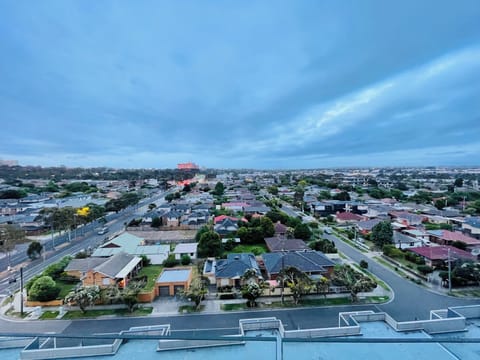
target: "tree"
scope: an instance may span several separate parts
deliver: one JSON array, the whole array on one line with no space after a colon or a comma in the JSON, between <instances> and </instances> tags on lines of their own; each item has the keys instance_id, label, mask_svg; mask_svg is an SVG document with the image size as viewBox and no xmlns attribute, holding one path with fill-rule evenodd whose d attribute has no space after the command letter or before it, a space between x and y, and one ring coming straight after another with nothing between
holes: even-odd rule
<instances>
[{"instance_id":1,"label":"tree","mask_svg":"<svg viewBox=\"0 0 480 360\"><path fill-rule=\"evenodd\" d=\"M158 206L154 203L150 203L148 206L148 208L150 211L156 208Z\"/></svg>"},{"instance_id":2,"label":"tree","mask_svg":"<svg viewBox=\"0 0 480 360\"><path fill-rule=\"evenodd\" d=\"M57 286L55 281L49 276L41 276L33 282L30 288L28 295L29 299L35 301L48 301L56 299L60 292L60 288Z\"/></svg>"},{"instance_id":3,"label":"tree","mask_svg":"<svg viewBox=\"0 0 480 360\"><path fill-rule=\"evenodd\" d=\"M337 265L334 269L333 278L336 282L341 284L347 288L350 293L352 302L356 302L358 300L358 296L357 296L359 292L367 292L371 291L376 288L377 285L376 282L369 277L362 274L356 271L348 265Z\"/></svg>"},{"instance_id":4,"label":"tree","mask_svg":"<svg viewBox=\"0 0 480 360\"><path fill-rule=\"evenodd\" d=\"M177 265L178 263L179 262L175 259L175 255L174 254L170 254L167 258L167 259L164 260L163 265L164 267L171 268Z\"/></svg>"},{"instance_id":5,"label":"tree","mask_svg":"<svg viewBox=\"0 0 480 360\"><path fill-rule=\"evenodd\" d=\"M326 297L329 291L330 284L330 280L327 278L323 276L320 279L315 282L315 285L317 293L319 293L323 294L326 299Z\"/></svg>"},{"instance_id":6,"label":"tree","mask_svg":"<svg viewBox=\"0 0 480 360\"><path fill-rule=\"evenodd\" d=\"M267 189L268 192L273 195L278 195L278 187L274 185L270 186Z\"/></svg>"},{"instance_id":7,"label":"tree","mask_svg":"<svg viewBox=\"0 0 480 360\"><path fill-rule=\"evenodd\" d=\"M462 187L463 185L463 179L461 178L456 178L454 183L454 187Z\"/></svg>"},{"instance_id":8,"label":"tree","mask_svg":"<svg viewBox=\"0 0 480 360\"><path fill-rule=\"evenodd\" d=\"M247 307L257 307L256 299L262 295L263 291L267 286L264 280L258 279L258 275L256 269L250 268L245 271L241 279L243 280L244 284L241 289L242 297L247 299Z\"/></svg>"},{"instance_id":9,"label":"tree","mask_svg":"<svg viewBox=\"0 0 480 360\"><path fill-rule=\"evenodd\" d=\"M156 216L152 218L151 227L154 228L158 228L162 226L162 218Z\"/></svg>"},{"instance_id":10,"label":"tree","mask_svg":"<svg viewBox=\"0 0 480 360\"><path fill-rule=\"evenodd\" d=\"M191 263L191 259L189 255L185 254L181 257L180 263L185 266L190 264Z\"/></svg>"},{"instance_id":11,"label":"tree","mask_svg":"<svg viewBox=\"0 0 480 360\"><path fill-rule=\"evenodd\" d=\"M263 216L260 220L260 225L262 229L264 239L266 237L270 237L274 236L275 232L274 224L273 223L269 217Z\"/></svg>"},{"instance_id":12,"label":"tree","mask_svg":"<svg viewBox=\"0 0 480 360\"><path fill-rule=\"evenodd\" d=\"M25 234L23 230L13 225L8 224L6 225L0 225L0 252L5 253L8 258L8 266L10 266L10 252L14 249L16 245L25 242Z\"/></svg>"},{"instance_id":13,"label":"tree","mask_svg":"<svg viewBox=\"0 0 480 360\"><path fill-rule=\"evenodd\" d=\"M31 260L35 260L36 259L40 256L43 249L43 247L38 241L34 241L32 242L31 242L27 250L27 255Z\"/></svg>"},{"instance_id":14,"label":"tree","mask_svg":"<svg viewBox=\"0 0 480 360\"><path fill-rule=\"evenodd\" d=\"M210 230L202 234L199 241L198 246L198 253L200 257L217 257L221 255L223 251L221 239L220 236L215 232Z\"/></svg>"},{"instance_id":15,"label":"tree","mask_svg":"<svg viewBox=\"0 0 480 360\"><path fill-rule=\"evenodd\" d=\"M295 227L294 234L295 238L305 240L309 240L312 235L312 232L309 227L308 224L300 223L296 226Z\"/></svg>"},{"instance_id":16,"label":"tree","mask_svg":"<svg viewBox=\"0 0 480 360\"><path fill-rule=\"evenodd\" d=\"M351 199L349 193L346 191L342 191L334 196L335 201L336 200L345 201L350 201Z\"/></svg>"},{"instance_id":17,"label":"tree","mask_svg":"<svg viewBox=\"0 0 480 360\"><path fill-rule=\"evenodd\" d=\"M280 271L277 277L277 282L278 280L289 288L292 294L293 299L295 304L298 304L302 296L308 293L313 290L315 285L310 277L306 274L295 267L291 266Z\"/></svg>"},{"instance_id":18,"label":"tree","mask_svg":"<svg viewBox=\"0 0 480 360\"><path fill-rule=\"evenodd\" d=\"M133 311L138 303L138 295L142 289L144 287L145 283L141 281L130 281L127 285L121 292L122 300L123 302L127 307L130 313L133 312Z\"/></svg>"},{"instance_id":19,"label":"tree","mask_svg":"<svg viewBox=\"0 0 480 360\"><path fill-rule=\"evenodd\" d=\"M221 182L217 182L214 189L213 194L218 196L222 196L224 193L225 187L223 183Z\"/></svg>"},{"instance_id":20,"label":"tree","mask_svg":"<svg viewBox=\"0 0 480 360\"><path fill-rule=\"evenodd\" d=\"M100 297L100 288L95 285L93 286L83 286L75 289L70 292L65 298L65 302L70 305L76 304L84 314L86 312L86 308L95 304L95 303Z\"/></svg>"},{"instance_id":21,"label":"tree","mask_svg":"<svg viewBox=\"0 0 480 360\"><path fill-rule=\"evenodd\" d=\"M319 240L309 243L309 247L314 250L316 251L320 251L324 253L337 253L337 249L336 249L334 241L331 241L327 239L319 239Z\"/></svg>"},{"instance_id":22,"label":"tree","mask_svg":"<svg viewBox=\"0 0 480 360\"><path fill-rule=\"evenodd\" d=\"M393 235L393 229L391 223L388 221L382 221L374 226L372 229L371 235L371 239L375 244L376 245L381 248L386 244L390 244L392 243Z\"/></svg>"},{"instance_id":23,"label":"tree","mask_svg":"<svg viewBox=\"0 0 480 360\"><path fill-rule=\"evenodd\" d=\"M193 278L190 285L188 289L180 290L178 294L183 298L194 302L196 310L198 310L201 303L205 296L208 292L208 286L209 282L207 278L200 276L196 276L198 277Z\"/></svg>"}]
</instances>

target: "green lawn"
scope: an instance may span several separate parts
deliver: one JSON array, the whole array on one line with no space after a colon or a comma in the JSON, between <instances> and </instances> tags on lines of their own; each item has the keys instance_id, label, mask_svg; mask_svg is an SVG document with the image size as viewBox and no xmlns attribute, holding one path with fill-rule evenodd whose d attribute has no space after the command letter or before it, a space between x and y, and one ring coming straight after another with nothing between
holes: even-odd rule
<instances>
[{"instance_id":1,"label":"green lawn","mask_svg":"<svg viewBox=\"0 0 480 360\"><path fill-rule=\"evenodd\" d=\"M259 245L238 245L234 248L228 253L252 253L255 255L259 255L267 252L267 250L266 246L262 244L257 244Z\"/></svg>"},{"instance_id":2,"label":"green lawn","mask_svg":"<svg viewBox=\"0 0 480 360\"><path fill-rule=\"evenodd\" d=\"M56 282L57 286L61 289L59 294L57 298L60 299L64 299L68 293L74 289L76 285L77 284L73 284L64 282L57 280Z\"/></svg>"},{"instance_id":3,"label":"green lawn","mask_svg":"<svg viewBox=\"0 0 480 360\"><path fill-rule=\"evenodd\" d=\"M235 303L223 304L221 305L221 309L225 311L231 311L242 310L247 309L246 302L242 302L244 303Z\"/></svg>"},{"instance_id":4,"label":"green lawn","mask_svg":"<svg viewBox=\"0 0 480 360\"><path fill-rule=\"evenodd\" d=\"M158 265L148 265L150 266L143 267L140 271L138 275L139 277L143 276L147 276L147 283L144 288L144 292L148 292L154 289L155 283L161 272L163 268L162 266Z\"/></svg>"},{"instance_id":5,"label":"green lawn","mask_svg":"<svg viewBox=\"0 0 480 360\"><path fill-rule=\"evenodd\" d=\"M87 310L84 314L80 310L76 310L68 311L61 319L67 320L85 318L95 318L101 316L140 316L152 314L151 313L153 309L152 307L142 307L136 309L131 313L126 309L111 309L91 310Z\"/></svg>"},{"instance_id":6,"label":"green lawn","mask_svg":"<svg viewBox=\"0 0 480 360\"><path fill-rule=\"evenodd\" d=\"M59 314L59 312L57 311L47 311L43 312L39 319L44 320L52 319L56 319L56 318Z\"/></svg>"}]
</instances>

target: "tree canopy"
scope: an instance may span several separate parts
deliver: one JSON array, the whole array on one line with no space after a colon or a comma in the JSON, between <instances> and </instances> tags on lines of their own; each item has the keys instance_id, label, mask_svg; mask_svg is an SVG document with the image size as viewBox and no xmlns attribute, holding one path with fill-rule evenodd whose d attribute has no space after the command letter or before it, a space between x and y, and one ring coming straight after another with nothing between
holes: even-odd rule
<instances>
[{"instance_id":1,"label":"tree canopy","mask_svg":"<svg viewBox=\"0 0 480 360\"><path fill-rule=\"evenodd\" d=\"M198 253L200 257L219 257L223 252L222 242L220 236L215 232L210 230L201 234L198 246Z\"/></svg>"},{"instance_id":2,"label":"tree canopy","mask_svg":"<svg viewBox=\"0 0 480 360\"><path fill-rule=\"evenodd\" d=\"M333 280L341 284L347 288L350 292L352 302L356 302L358 299L358 292L367 292L371 291L376 288L377 284L373 279L358 272L348 265L337 265L334 269Z\"/></svg>"},{"instance_id":3,"label":"tree canopy","mask_svg":"<svg viewBox=\"0 0 480 360\"><path fill-rule=\"evenodd\" d=\"M386 244L390 244L392 243L393 235L393 229L391 223L388 221L382 221L374 226L372 229L371 235L371 239L375 244L376 245L381 248Z\"/></svg>"}]
</instances>

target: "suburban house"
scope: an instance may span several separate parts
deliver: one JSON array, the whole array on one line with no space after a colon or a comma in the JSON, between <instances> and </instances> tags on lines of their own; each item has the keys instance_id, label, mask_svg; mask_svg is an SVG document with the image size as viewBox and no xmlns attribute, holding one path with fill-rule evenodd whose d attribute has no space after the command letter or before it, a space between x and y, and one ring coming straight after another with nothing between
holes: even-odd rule
<instances>
[{"instance_id":1,"label":"suburban house","mask_svg":"<svg viewBox=\"0 0 480 360\"><path fill-rule=\"evenodd\" d=\"M394 221L402 224L408 226L413 226L422 224L424 217L422 216L403 211L401 212L397 212L395 211L390 213L390 215L394 220Z\"/></svg>"},{"instance_id":2,"label":"suburban house","mask_svg":"<svg viewBox=\"0 0 480 360\"><path fill-rule=\"evenodd\" d=\"M424 241L421 239L409 236L403 233L396 231L393 232L393 237L392 241L396 248L401 249L405 249L415 247L421 247L425 245Z\"/></svg>"},{"instance_id":3,"label":"suburban house","mask_svg":"<svg viewBox=\"0 0 480 360\"><path fill-rule=\"evenodd\" d=\"M430 238L430 241L442 245L451 245L455 242L460 242L465 244L466 248L471 251L476 248L480 248L480 240L471 237L464 234L460 232L454 232L446 230L432 230L427 232Z\"/></svg>"},{"instance_id":4,"label":"suburban house","mask_svg":"<svg viewBox=\"0 0 480 360\"><path fill-rule=\"evenodd\" d=\"M180 224L181 219L183 215L184 214L180 212L175 210L172 210L162 216L162 224L164 224L164 226L171 227L178 227Z\"/></svg>"},{"instance_id":5,"label":"suburban house","mask_svg":"<svg viewBox=\"0 0 480 360\"><path fill-rule=\"evenodd\" d=\"M362 203L350 201L330 200L326 200L321 202L315 202L311 204L315 216L325 217L329 215L334 215L339 212L349 212L357 214L363 214L367 212L368 206Z\"/></svg>"},{"instance_id":6,"label":"suburban house","mask_svg":"<svg viewBox=\"0 0 480 360\"><path fill-rule=\"evenodd\" d=\"M140 256L144 255L150 260L152 264L161 264L167 259L170 252L170 248L169 245L145 245L145 240L129 233L126 232L109 241L98 248L93 252L92 257L108 257L118 253L123 252L133 255Z\"/></svg>"},{"instance_id":7,"label":"suburban house","mask_svg":"<svg viewBox=\"0 0 480 360\"><path fill-rule=\"evenodd\" d=\"M100 257L96 258L88 257L83 259L71 259L64 271L70 276L76 277L81 280L83 279L88 271L103 263L109 259Z\"/></svg>"},{"instance_id":8,"label":"suburban house","mask_svg":"<svg viewBox=\"0 0 480 360\"><path fill-rule=\"evenodd\" d=\"M247 269L253 269L257 272L258 278L262 278L260 269L254 255L250 253L232 253L227 255L227 259L220 259L216 261L215 268L215 276L217 287L226 286L233 286L237 288L243 284L241 278Z\"/></svg>"},{"instance_id":9,"label":"suburban house","mask_svg":"<svg viewBox=\"0 0 480 360\"><path fill-rule=\"evenodd\" d=\"M269 238L265 238L265 242L270 252L287 251L294 251L311 250L304 241L300 239L288 239L284 237L273 237Z\"/></svg>"},{"instance_id":10,"label":"suburban house","mask_svg":"<svg viewBox=\"0 0 480 360\"><path fill-rule=\"evenodd\" d=\"M462 229L468 234L473 237L477 239L480 239L480 217L467 217L462 225Z\"/></svg>"},{"instance_id":11,"label":"suburban house","mask_svg":"<svg viewBox=\"0 0 480 360\"><path fill-rule=\"evenodd\" d=\"M281 221L277 221L274 225L274 229L275 233L274 232L275 237L284 237L287 235L287 231L288 227L280 222Z\"/></svg>"},{"instance_id":12,"label":"suburban house","mask_svg":"<svg viewBox=\"0 0 480 360\"><path fill-rule=\"evenodd\" d=\"M381 219L373 219L369 220L366 220L358 221L356 224L357 229L360 233L364 235L368 234L372 231L373 227L382 221Z\"/></svg>"},{"instance_id":13,"label":"suburban house","mask_svg":"<svg viewBox=\"0 0 480 360\"><path fill-rule=\"evenodd\" d=\"M168 296L173 296L177 295L179 291L188 289L192 280L192 270L189 266L185 268L178 268L164 269L156 281L155 291L155 295L163 297Z\"/></svg>"},{"instance_id":14,"label":"suburban house","mask_svg":"<svg viewBox=\"0 0 480 360\"><path fill-rule=\"evenodd\" d=\"M87 270L82 280L83 286L88 286L97 285L101 287L106 287L112 285L117 285L120 287L125 287L132 278L136 276L141 267L142 259L136 256L120 252L107 259L102 263Z\"/></svg>"},{"instance_id":15,"label":"suburban house","mask_svg":"<svg viewBox=\"0 0 480 360\"><path fill-rule=\"evenodd\" d=\"M462 250L452 246L432 246L428 247L417 247L408 249L408 250L417 254L424 258L427 265L434 267L439 266L445 266L449 260L454 261L459 259L472 261L476 260L476 256L473 255L468 252Z\"/></svg>"},{"instance_id":16,"label":"suburban house","mask_svg":"<svg viewBox=\"0 0 480 360\"><path fill-rule=\"evenodd\" d=\"M350 212L340 212L335 214L335 218L338 224L346 224L353 223L361 221L365 219L364 217Z\"/></svg>"},{"instance_id":17,"label":"suburban house","mask_svg":"<svg viewBox=\"0 0 480 360\"><path fill-rule=\"evenodd\" d=\"M332 274L335 263L332 261L321 252L317 251L299 251L295 252L278 252L261 254L269 280L275 280L282 269L292 266L314 278L318 278L322 276L328 277Z\"/></svg>"},{"instance_id":18,"label":"suburban house","mask_svg":"<svg viewBox=\"0 0 480 360\"><path fill-rule=\"evenodd\" d=\"M222 208L230 210L234 212L239 212L244 211L245 208L249 206L250 205L244 202L228 202L226 203L222 203L221 206Z\"/></svg>"},{"instance_id":19,"label":"suburban house","mask_svg":"<svg viewBox=\"0 0 480 360\"><path fill-rule=\"evenodd\" d=\"M226 218L220 222L214 225L214 231L220 235L222 237L224 237L228 235L237 231L238 227L237 222L235 222L228 217Z\"/></svg>"},{"instance_id":20,"label":"suburban house","mask_svg":"<svg viewBox=\"0 0 480 360\"><path fill-rule=\"evenodd\" d=\"M422 240L425 243L423 244L429 245L430 243L430 238L427 232L421 231L423 230L413 229L402 229L401 232L406 235L414 238Z\"/></svg>"},{"instance_id":21,"label":"suburban house","mask_svg":"<svg viewBox=\"0 0 480 360\"><path fill-rule=\"evenodd\" d=\"M215 217L214 218L214 224L216 224L220 223L226 219L228 219L227 218L236 223L239 221L248 222L248 220L244 218L239 219L235 217L231 216L224 215L220 215Z\"/></svg>"},{"instance_id":22,"label":"suburban house","mask_svg":"<svg viewBox=\"0 0 480 360\"><path fill-rule=\"evenodd\" d=\"M259 214L264 215L270 211L271 210L268 206L261 204L263 205L253 206L246 206L244 210L245 214Z\"/></svg>"},{"instance_id":23,"label":"suburban house","mask_svg":"<svg viewBox=\"0 0 480 360\"><path fill-rule=\"evenodd\" d=\"M177 260L181 260L182 256L186 255L190 257L193 261L193 259L197 259L197 251L198 243L179 243L181 244L177 244L173 253L174 253L176 261Z\"/></svg>"}]
</instances>

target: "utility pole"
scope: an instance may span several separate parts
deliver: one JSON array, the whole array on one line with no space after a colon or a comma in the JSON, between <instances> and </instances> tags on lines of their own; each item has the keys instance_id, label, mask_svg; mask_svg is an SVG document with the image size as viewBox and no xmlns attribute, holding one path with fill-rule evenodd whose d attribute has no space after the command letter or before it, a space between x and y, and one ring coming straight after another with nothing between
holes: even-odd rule
<instances>
[{"instance_id":1,"label":"utility pole","mask_svg":"<svg viewBox=\"0 0 480 360\"><path fill-rule=\"evenodd\" d=\"M448 261L447 259L448 263L448 279L449 293L450 293L452 289L451 278L451 267L450 252L450 248L448 248Z\"/></svg>"},{"instance_id":2,"label":"utility pole","mask_svg":"<svg viewBox=\"0 0 480 360\"><path fill-rule=\"evenodd\" d=\"M23 267L21 267L20 270L20 312L22 319L23 317L23 291L24 287L23 282Z\"/></svg>"},{"instance_id":3,"label":"utility pole","mask_svg":"<svg viewBox=\"0 0 480 360\"><path fill-rule=\"evenodd\" d=\"M284 301L284 286L285 282L284 265L284 257L285 255L283 249L282 250L282 271L281 269L282 275L282 280L281 297L281 302L283 305Z\"/></svg>"}]
</instances>

